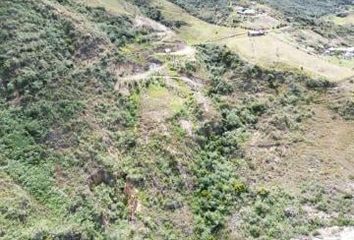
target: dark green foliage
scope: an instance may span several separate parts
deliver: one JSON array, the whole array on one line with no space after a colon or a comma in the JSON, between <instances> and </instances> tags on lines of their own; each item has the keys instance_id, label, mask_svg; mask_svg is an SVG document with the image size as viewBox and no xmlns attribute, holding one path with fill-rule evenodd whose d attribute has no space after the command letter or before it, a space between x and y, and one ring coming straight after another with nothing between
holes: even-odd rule
<instances>
[{"instance_id":1,"label":"dark green foliage","mask_svg":"<svg viewBox=\"0 0 354 240\"><path fill-rule=\"evenodd\" d=\"M348 100L341 100L331 105L331 108L340 114L344 119L349 120L353 120L354 118L354 101L350 99L346 99Z\"/></svg>"},{"instance_id":2,"label":"dark green foliage","mask_svg":"<svg viewBox=\"0 0 354 240\"><path fill-rule=\"evenodd\" d=\"M230 0L217 0L219 1L213 0L173 0L171 1L183 8L188 12L195 16L208 22L223 25L227 25L226 21L229 16L232 12L232 8L230 7ZM236 1L231 1L232 3Z\"/></svg>"},{"instance_id":3,"label":"dark green foliage","mask_svg":"<svg viewBox=\"0 0 354 240\"><path fill-rule=\"evenodd\" d=\"M352 0L336 0L332 1L326 0L309 0L305 1L301 0L259 0L259 2L267 4L283 13L287 21L295 26L299 26L300 28L307 27L319 34L328 39L336 39L340 38L350 45L354 41L353 36L354 32L353 27L349 26L341 26L337 25L333 22L327 21L321 18L323 16L332 14L343 10L347 6L352 4ZM317 46L313 46L316 48Z\"/></svg>"},{"instance_id":4,"label":"dark green foliage","mask_svg":"<svg viewBox=\"0 0 354 240\"><path fill-rule=\"evenodd\" d=\"M42 89L46 85L58 81L72 68L71 57L75 49L75 42L77 42L79 37L73 33L73 27L71 23L64 20L57 20L57 29L49 24L51 16L50 10L39 5L35 5L31 2L24 4L13 1L6 1L2 3L1 14L2 19L1 24L1 38L4 39L1 43L0 61L1 67L0 71L2 96L10 97L16 95L22 95L26 93L34 94ZM24 24L15 20L21 18Z\"/></svg>"},{"instance_id":5,"label":"dark green foliage","mask_svg":"<svg viewBox=\"0 0 354 240\"><path fill-rule=\"evenodd\" d=\"M352 4L352 0L305 0L307 1L301 0L259 0L259 2L265 3L279 10L285 14L285 16L289 17L297 21L304 21L313 20L327 14L332 13L341 9L346 5Z\"/></svg>"},{"instance_id":6,"label":"dark green foliage","mask_svg":"<svg viewBox=\"0 0 354 240\"><path fill-rule=\"evenodd\" d=\"M248 64L240 59L237 55L233 53L225 47L219 47L212 45L200 45L198 48L198 56L205 65L211 76L212 83L209 91L210 95L217 94L225 95L236 92L244 96L244 93L256 93L264 91L268 93L278 94L282 85L287 85L289 92L296 95L301 92L301 89L305 88L317 90L327 90L325 89L335 86L324 79L312 79L304 75L292 72L286 72L263 69L258 66Z\"/></svg>"},{"instance_id":7,"label":"dark green foliage","mask_svg":"<svg viewBox=\"0 0 354 240\"><path fill-rule=\"evenodd\" d=\"M335 84L325 79L321 80L323 79L318 80L314 79L308 79L306 82L306 86L311 89L316 89L321 90L321 89L325 90L327 89L335 86Z\"/></svg>"},{"instance_id":8,"label":"dark green foliage","mask_svg":"<svg viewBox=\"0 0 354 240\"><path fill-rule=\"evenodd\" d=\"M109 14L104 8L98 7L91 7L78 4L73 1L67 1L62 0L61 3L71 7L71 8L76 10L79 13L85 16L92 21L97 25L99 29L106 33L112 43L119 47L130 41L136 37L137 33L132 27L132 22L128 17L124 16L120 16ZM88 45L87 48L95 47L94 45L92 46Z\"/></svg>"},{"instance_id":9,"label":"dark green foliage","mask_svg":"<svg viewBox=\"0 0 354 240\"><path fill-rule=\"evenodd\" d=\"M168 27L175 29L177 29L187 24L182 20L172 21L165 18L162 13L159 9L153 6L148 2L150 1L142 0L131 0L134 4L140 8L143 14L152 19L163 24Z\"/></svg>"}]
</instances>

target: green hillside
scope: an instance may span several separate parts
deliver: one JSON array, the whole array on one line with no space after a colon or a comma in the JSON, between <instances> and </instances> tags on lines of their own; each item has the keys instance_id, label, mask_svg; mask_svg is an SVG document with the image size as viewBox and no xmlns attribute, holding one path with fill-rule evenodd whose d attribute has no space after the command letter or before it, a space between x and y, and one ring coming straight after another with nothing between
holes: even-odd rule
<instances>
[{"instance_id":1,"label":"green hillside","mask_svg":"<svg viewBox=\"0 0 354 240\"><path fill-rule=\"evenodd\" d=\"M332 13L339 10L343 9L347 6L352 4L352 0L336 0L332 1L326 0L296 0L292 1L288 0L282 1L284 0L258 0L261 2L268 4L276 9L280 10L280 11L285 13L287 16L292 17L298 19L315 18Z\"/></svg>"},{"instance_id":2,"label":"green hillside","mask_svg":"<svg viewBox=\"0 0 354 240\"><path fill-rule=\"evenodd\" d=\"M349 160L342 162L341 153L346 160L352 153L354 134L351 87L350 78L342 85L291 67L265 68L249 62L225 46L207 43L189 46L180 38L178 31L189 24L186 19L169 19L155 6L140 0L126 2L127 8L114 11L114 7L105 10L100 1L52 0L1 0L0 9L0 239L54 239L58 240L97 239L289 239L314 235L321 228L336 226L352 226L354 222L354 198L351 190L353 162ZM311 141L311 121L323 115L317 113L318 108L331 115L329 124L342 129L345 135L332 136L339 141L334 154L339 156L338 166L326 160L310 160L327 155L325 142L319 150L307 155L306 150L314 146ZM289 179L297 178L297 167L288 175L293 153L284 149L291 149L315 164L325 167L329 166L333 171L314 174L304 171L293 185L280 178L287 174ZM192 14L199 9L212 9L223 17L226 1L216 7L207 1L177 2ZM125 6L125 1L117 1L115 6ZM196 15L204 20L217 23L211 19ZM303 167L308 163L304 160L298 166Z\"/></svg>"}]
</instances>

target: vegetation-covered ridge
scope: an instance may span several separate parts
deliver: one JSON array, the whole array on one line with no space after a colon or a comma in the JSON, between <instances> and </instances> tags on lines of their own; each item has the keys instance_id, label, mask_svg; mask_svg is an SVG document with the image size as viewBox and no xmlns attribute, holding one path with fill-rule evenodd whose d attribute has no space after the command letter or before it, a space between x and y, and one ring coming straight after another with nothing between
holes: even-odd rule
<instances>
[{"instance_id":1,"label":"vegetation-covered ridge","mask_svg":"<svg viewBox=\"0 0 354 240\"><path fill-rule=\"evenodd\" d=\"M276 146L291 145L304 142L305 124L314 114L311 107L323 100L336 85L324 79L315 79L294 70L286 71L267 69L248 63L225 47L206 44L197 45L194 52L172 33L150 19L159 21L175 29L184 25L183 21L169 21L142 1L133 1L146 16L134 19L108 12L103 7L89 7L83 1L67 0L3 0L0 5L0 237L4 239L284 239L310 235L320 227L354 225L353 196L345 190L330 188L319 182L305 182L298 193L280 187L265 186L261 180L265 173L257 175L258 167L250 153L269 144ZM344 116L351 116L351 110L340 105L333 107ZM268 142L252 141L255 136L263 136Z\"/></svg>"},{"instance_id":2,"label":"vegetation-covered ridge","mask_svg":"<svg viewBox=\"0 0 354 240\"><path fill-rule=\"evenodd\" d=\"M303 19L308 18L317 18L334 12L335 11L341 10L348 6L352 5L352 1L348 0L333 0L335 1L319 0L320 1L313 0L301 1L303 0L286 1L288 0L283 1L279 0L260 0L260 2L266 3L275 8L286 14L286 16L291 17L297 20L303 18Z\"/></svg>"},{"instance_id":3,"label":"vegetation-covered ridge","mask_svg":"<svg viewBox=\"0 0 354 240\"><path fill-rule=\"evenodd\" d=\"M129 19L110 15L103 9L88 7L72 3L69 9L55 1L3 1L0 6L1 16L0 78L1 88L1 129L0 138L2 178L1 213L1 234L5 239L86 238L99 237L102 225L106 217L102 209L112 209L116 217L126 215L123 205L122 190L108 186L95 193L88 193L85 187L96 184L95 174L100 177L98 169L106 169L108 154L107 147L100 144L107 131L130 125L134 122L134 104L131 99L118 97L112 90L116 79L109 69L109 64L117 64L126 61L116 48L136 39L139 34L132 31L132 24ZM113 179L105 170L106 181ZM109 196L115 194L114 199ZM93 180L87 177L91 175Z\"/></svg>"}]
</instances>

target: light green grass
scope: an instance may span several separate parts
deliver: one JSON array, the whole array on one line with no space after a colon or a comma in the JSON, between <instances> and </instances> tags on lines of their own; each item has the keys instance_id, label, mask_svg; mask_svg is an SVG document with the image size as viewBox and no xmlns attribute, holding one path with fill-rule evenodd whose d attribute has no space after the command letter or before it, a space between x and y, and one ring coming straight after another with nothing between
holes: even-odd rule
<instances>
[{"instance_id":1,"label":"light green grass","mask_svg":"<svg viewBox=\"0 0 354 240\"><path fill-rule=\"evenodd\" d=\"M151 85L147 90L147 95L150 103L151 103L157 103L157 109L160 107L167 109L169 109L173 114L178 112L183 108L184 100L168 91L168 89L164 87L157 85ZM153 108L153 104L151 105Z\"/></svg>"}]
</instances>

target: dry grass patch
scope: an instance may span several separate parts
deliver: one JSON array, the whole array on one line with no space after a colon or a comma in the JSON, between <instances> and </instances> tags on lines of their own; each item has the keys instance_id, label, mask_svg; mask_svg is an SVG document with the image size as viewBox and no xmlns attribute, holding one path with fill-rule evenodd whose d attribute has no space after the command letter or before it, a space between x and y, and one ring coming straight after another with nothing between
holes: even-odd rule
<instances>
[{"instance_id":1,"label":"dry grass patch","mask_svg":"<svg viewBox=\"0 0 354 240\"><path fill-rule=\"evenodd\" d=\"M268 185L283 186L295 190L300 189L302 185L308 182L321 182L325 184L339 186L343 189L347 187L354 170L354 161L352 156L354 156L354 126L353 122L344 120L323 105L313 105L314 116L304 123L303 140L297 143L286 144L260 149L254 149L253 153L256 160L258 175L262 176L260 181Z\"/></svg>"}]
</instances>

